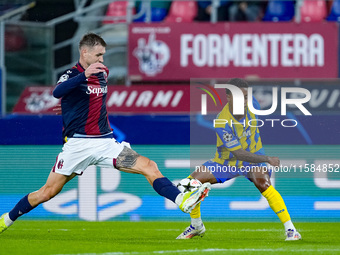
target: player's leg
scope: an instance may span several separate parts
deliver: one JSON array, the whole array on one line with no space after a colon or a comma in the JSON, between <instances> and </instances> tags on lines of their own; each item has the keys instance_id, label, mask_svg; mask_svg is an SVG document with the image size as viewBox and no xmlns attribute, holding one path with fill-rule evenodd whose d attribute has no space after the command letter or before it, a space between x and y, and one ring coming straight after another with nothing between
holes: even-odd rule
<instances>
[{"instance_id":1,"label":"player's leg","mask_svg":"<svg viewBox=\"0 0 340 255\"><path fill-rule=\"evenodd\" d=\"M195 207L190 214L191 220L191 225L184 230L176 239L190 239L196 236L198 236L203 237L205 233L205 227L201 218L201 216L200 203ZM209 183L213 184L218 183L217 179L216 178L204 164L197 169L189 176L198 180L202 183ZM206 165L209 161L205 163Z\"/></svg>"},{"instance_id":2,"label":"player's leg","mask_svg":"<svg viewBox=\"0 0 340 255\"><path fill-rule=\"evenodd\" d=\"M33 209L40 204L49 200L59 193L62 189L64 185L78 174L82 173L92 162L94 152L97 148L99 139L90 140L72 138L64 144L62 151L58 156L55 164L44 186L43 186L38 190L27 195L20 200L10 212L3 215L0 219L0 232L2 232L10 226L17 218Z\"/></svg>"},{"instance_id":3,"label":"player's leg","mask_svg":"<svg viewBox=\"0 0 340 255\"><path fill-rule=\"evenodd\" d=\"M40 204L49 200L58 194L62 189L65 184L75 176L75 174L68 176L63 175L53 172L51 172L44 186L43 186L38 190L34 192L28 194L21 199L14 207L10 212L2 215L0 221L0 234L15 222L14 221L19 217L29 212L33 209Z\"/></svg>"},{"instance_id":4,"label":"player's leg","mask_svg":"<svg viewBox=\"0 0 340 255\"><path fill-rule=\"evenodd\" d=\"M272 185L270 179L270 174L266 167L255 167L250 170L248 175L248 179L252 181L256 187L267 200L271 208L276 214L280 220L284 225L287 237L286 240L297 240L301 239L301 235L297 232L295 227L292 222L286 206L284 201L280 194Z\"/></svg>"},{"instance_id":5,"label":"player's leg","mask_svg":"<svg viewBox=\"0 0 340 255\"><path fill-rule=\"evenodd\" d=\"M207 196L210 189L210 184L208 183L203 185L196 191L185 193L181 193L175 185L167 178L163 176L161 172L160 172L156 163L148 158L140 155L136 152L130 148L124 147L122 151L119 154L116 160L115 167L120 170L131 173L143 174L150 184L158 194L169 199L178 205L182 211L188 213L201 201Z\"/></svg>"},{"instance_id":6,"label":"player's leg","mask_svg":"<svg viewBox=\"0 0 340 255\"><path fill-rule=\"evenodd\" d=\"M217 183L217 181L215 177L207 168L207 167L202 165L195 171L190 175L191 177L196 179L200 181L202 183L209 183L213 184ZM201 217L200 204L198 204L192 211L190 214L191 220L191 224L194 228L199 229L203 226L204 227Z\"/></svg>"},{"instance_id":7,"label":"player's leg","mask_svg":"<svg viewBox=\"0 0 340 255\"><path fill-rule=\"evenodd\" d=\"M49 200L55 196L61 191L65 184L76 176L75 172L69 176L66 176L58 173L52 172L51 172L44 186L43 186L38 190L29 194L28 196L28 200L30 204L34 207Z\"/></svg>"},{"instance_id":8,"label":"player's leg","mask_svg":"<svg viewBox=\"0 0 340 255\"><path fill-rule=\"evenodd\" d=\"M190 176L198 180L202 183L206 183L208 182L212 184L218 183L218 182L216 178L213 173L209 170L207 166L203 165L202 165L192 173L191 174Z\"/></svg>"}]
</instances>

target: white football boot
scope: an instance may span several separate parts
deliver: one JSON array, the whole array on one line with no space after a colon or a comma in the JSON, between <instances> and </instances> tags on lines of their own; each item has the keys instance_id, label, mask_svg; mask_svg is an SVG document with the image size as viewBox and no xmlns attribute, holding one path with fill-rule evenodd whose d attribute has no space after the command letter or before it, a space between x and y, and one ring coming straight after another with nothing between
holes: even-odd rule
<instances>
[{"instance_id":1,"label":"white football boot","mask_svg":"<svg viewBox=\"0 0 340 255\"><path fill-rule=\"evenodd\" d=\"M176 239L191 239L196 236L203 237L205 233L205 229L206 231L204 224L202 224L200 228L195 228L191 225L185 229L185 231L179 235Z\"/></svg>"},{"instance_id":2,"label":"white football boot","mask_svg":"<svg viewBox=\"0 0 340 255\"><path fill-rule=\"evenodd\" d=\"M294 229L288 229L286 232L286 237L285 241L293 241L300 240L301 238L301 236L299 232L298 232Z\"/></svg>"}]
</instances>

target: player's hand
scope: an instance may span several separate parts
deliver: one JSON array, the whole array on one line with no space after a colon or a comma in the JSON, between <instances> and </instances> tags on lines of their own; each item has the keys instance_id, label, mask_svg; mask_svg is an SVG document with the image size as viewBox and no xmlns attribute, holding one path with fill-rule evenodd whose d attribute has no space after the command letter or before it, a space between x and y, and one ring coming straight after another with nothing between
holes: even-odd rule
<instances>
[{"instance_id":1,"label":"player's hand","mask_svg":"<svg viewBox=\"0 0 340 255\"><path fill-rule=\"evenodd\" d=\"M268 157L269 159L268 158L268 163L273 166L280 166L280 159L277 157Z\"/></svg>"},{"instance_id":2,"label":"player's hand","mask_svg":"<svg viewBox=\"0 0 340 255\"><path fill-rule=\"evenodd\" d=\"M53 106L53 110L52 108L53 112L55 112L56 115L61 115L62 113L62 111L61 104L57 104L54 108Z\"/></svg>"},{"instance_id":3,"label":"player's hand","mask_svg":"<svg viewBox=\"0 0 340 255\"><path fill-rule=\"evenodd\" d=\"M246 12L247 8L248 7L247 2L242 2L239 4L239 8L244 12Z\"/></svg>"},{"instance_id":4,"label":"player's hand","mask_svg":"<svg viewBox=\"0 0 340 255\"><path fill-rule=\"evenodd\" d=\"M95 64L91 64L85 71L85 75L87 79L88 78L92 75L97 73L104 72L106 67L101 63L93 63Z\"/></svg>"},{"instance_id":5,"label":"player's hand","mask_svg":"<svg viewBox=\"0 0 340 255\"><path fill-rule=\"evenodd\" d=\"M212 6L210 5L206 7L205 12L209 15L211 15L212 11Z\"/></svg>"}]
</instances>

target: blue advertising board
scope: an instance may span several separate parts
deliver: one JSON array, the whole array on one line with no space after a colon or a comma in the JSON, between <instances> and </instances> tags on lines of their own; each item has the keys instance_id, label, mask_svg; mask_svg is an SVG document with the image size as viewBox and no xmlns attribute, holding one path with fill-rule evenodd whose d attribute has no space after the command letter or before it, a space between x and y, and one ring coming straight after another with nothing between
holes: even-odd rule
<instances>
[{"instance_id":1,"label":"blue advertising board","mask_svg":"<svg viewBox=\"0 0 340 255\"><path fill-rule=\"evenodd\" d=\"M0 65L0 116L3 112L3 81L2 68Z\"/></svg>"},{"instance_id":2,"label":"blue advertising board","mask_svg":"<svg viewBox=\"0 0 340 255\"><path fill-rule=\"evenodd\" d=\"M66 185L60 194L48 202L40 205L34 210L22 218L27 219L68 219L94 221L119 220L137 221L142 220L189 220L189 216L180 211L175 204L157 194L142 175L136 175L105 168L90 166L81 176L75 178ZM296 173L289 175L283 171L275 172L272 177L272 183L281 194L286 203L289 212L293 220L314 221L340 221L340 174L338 154L339 146L304 145L297 146L283 145L277 146L269 145L264 148L271 155L279 156L284 166L300 164L304 166L301 173ZM9 211L21 197L39 188L44 184L57 155L61 150L61 146L0 146L0 199L2 212ZM214 185L208 198L203 202L201 207L203 220L244 220L248 221L269 220L279 221L275 214L270 208L267 201L247 179L240 177L231 180L223 184ZM188 176L190 172L191 148L187 145L138 145L131 147L139 153L152 159L157 163L162 173L175 183ZM338 165L333 171L321 176L310 168L311 164L318 165ZM214 153L214 147L202 146L197 154L200 158L193 158L193 160L208 160Z\"/></svg>"},{"instance_id":3,"label":"blue advertising board","mask_svg":"<svg viewBox=\"0 0 340 255\"><path fill-rule=\"evenodd\" d=\"M213 117L197 115L193 116L185 115L133 115L129 116L123 115L111 115L109 118L115 137L120 141L124 140L134 144L190 144L190 139L196 141L198 136L201 144L212 144L217 139L213 127ZM336 114L328 115L315 115L311 116L295 115L289 112L288 119L295 119L298 123L297 127L286 128L282 126L281 121L276 121L273 129L270 123L267 123L260 128L261 137L264 144L295 144L300 145L307 144L324 144L335 145L340 144L340 115ZM5 145L53 145L62 144L62 120L60 116L46 115L15 115L13 114L0 118L0 144ZM270 118L281 120L283 117L279 115L274 115Z\"/></svg>"}]
</instances>

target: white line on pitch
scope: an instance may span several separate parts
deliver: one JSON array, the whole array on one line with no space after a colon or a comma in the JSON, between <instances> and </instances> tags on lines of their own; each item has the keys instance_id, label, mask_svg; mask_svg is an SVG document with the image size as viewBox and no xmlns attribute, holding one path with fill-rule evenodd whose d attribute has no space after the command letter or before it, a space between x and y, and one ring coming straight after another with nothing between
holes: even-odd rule
<instances>
[{"instance_id":1,"label":"white line on pitch","mask_svg":"<svg viewBox=\"0 0 340 255\"><path fill-rule=\"evenodd\" d=\"M210 249L196 249L174 250L155 251L143 252L117 252L95 253L89 253L67 254L56 254L59 255L135 255L160 254L185 253L207 252L276 252L285 251L290 252L288 251L299 252L339 252L340 250L340 249L285 249L281 248L273 249L260 249L254 248L232 249L220 249L212 248Z\"/></svg>"}]
</instances>

